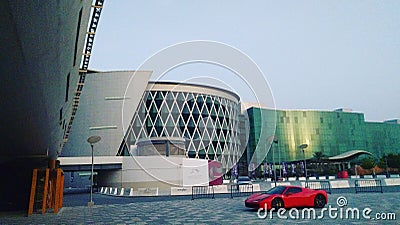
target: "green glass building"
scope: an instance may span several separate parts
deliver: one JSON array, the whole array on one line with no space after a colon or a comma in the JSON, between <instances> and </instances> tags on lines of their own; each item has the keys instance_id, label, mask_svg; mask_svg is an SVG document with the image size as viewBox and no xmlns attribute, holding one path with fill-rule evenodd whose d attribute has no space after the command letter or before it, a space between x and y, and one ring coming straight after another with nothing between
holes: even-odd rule
<instances>
[{"instance_id":1,"label":"green glass building","mask_svg":"<svg viewBox=\"0 0 400 225\"><path fill-rule=\"evenodd\" d=\"M276 116L275 142L273 142L272 147L275 148L274 155L269 151L265 161L272 162L274 156L275 162L290 162L313 158L315 152L322 152L326 157L335 156L353 150L365 150L370 152L376 157L380 157L384 154L393 153L400 153L400 127L399 120L393 120L382 122L366 122L363 113L353 112L350 110L340 109L333 111L293 110L277 110L252 107L247 110L249 121L250 133L247 148L247 157L248 159L264 148L264 153L271 149L271 144L267 141L269 137L261 134L261 129L270 128L275 122L271 122L271 117ZM307 144L304 154L299 147L301 144Z\"/></svg>"},{"instance_id":2,"label":"green glass building","mask_svg":"<svg viewBox=\"0 0 400 225\"><path fill-rule=\"evenodd\" d=\"M382 123L376 122L365 122L366 126L366 149L370 149L375 156L381 157L390 153L400 153L400 120L388 120Z\"/></svg>"}]
</instances>

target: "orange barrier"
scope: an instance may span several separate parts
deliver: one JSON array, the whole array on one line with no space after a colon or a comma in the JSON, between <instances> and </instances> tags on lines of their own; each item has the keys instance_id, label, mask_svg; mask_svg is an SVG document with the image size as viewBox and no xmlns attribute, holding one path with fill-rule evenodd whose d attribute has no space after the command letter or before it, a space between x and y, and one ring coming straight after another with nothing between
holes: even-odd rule
<instances>
[{"instance_id":1,"label":"orange barrier","mask_svg":"<svg viewBox=\"0 0 400 225\"><path fill-rule=\"evenodd\" d=\"M61 168L55 169L51 169L48 168L44 169L34 169L33 172L31 188L30 198L28 210L28 216L36 212L40 212L43 214L49 209L53 209L54 213L58 213L59 209L62 208L63 200L64 178L64 173Z\"/></svg>"}]
</instances>

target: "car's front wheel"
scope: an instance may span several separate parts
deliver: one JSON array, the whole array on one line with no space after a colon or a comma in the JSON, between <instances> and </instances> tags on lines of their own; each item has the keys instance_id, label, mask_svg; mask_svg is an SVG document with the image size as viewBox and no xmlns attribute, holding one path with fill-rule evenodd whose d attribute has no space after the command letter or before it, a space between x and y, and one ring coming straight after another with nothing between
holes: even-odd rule
<instances>
[{"instance_id":1,"label":"car's front wheel","mask_svg":"<svg viewBox=\"0 0 400 225\"><path fill-rule=\"evenodd\" d=\"M276 198L272 201L271 206L272 204L272 208L278 209L280 208L284 208L284 204L283 200L279 198Z\"/></svg>"},{"instance_id":2,"label":"car's front wheel","mask_svg":"<svg viewBox=\"0 0 400 225\"><path fill-rule=\"evenodd\" d=\"M319 208L321 208L325 206L326 202L326 200L324 196L320 194L319 194L315 197L314 202L314 207Z\"/></svg>"}]
</instances>

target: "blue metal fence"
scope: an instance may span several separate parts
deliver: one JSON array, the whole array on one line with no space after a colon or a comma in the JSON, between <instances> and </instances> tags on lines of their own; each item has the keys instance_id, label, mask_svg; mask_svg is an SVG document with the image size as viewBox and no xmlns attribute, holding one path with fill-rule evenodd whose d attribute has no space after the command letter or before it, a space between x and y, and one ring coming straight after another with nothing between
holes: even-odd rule
<instances>
[{"instance_id":1,"label":"blue metal fence","mask_svg":"<svg viewBox=\"0 0 400 225\"><path fill-rule=\"evenodd\" d=\"M355 189L356 193L365 192L378 192L383 193L382 183L380 179L358 179L360 180L355 180Z\"/></svg>"},{"instance_id":2,"label":"blue metal fence","mask_svg":"<svg viewBox=\"0 0 400 225\"><path fill-rule=\"evenodd\" d=\"M231 198L236 197L244 196L248 196L252 194L253 194L253 185L251 184L234 184L230 186L230 192Z\"/></svg>"},{"instance_id":3,"label":"blue metal fence","mask_svg":"<svg viewBox=\"0 0 400 225\"><path fill-rule=\"evenodd\" d=\"M318 190L324 190L328 193L331 194L331 186L329 181L306 181L305 186L307 188Z\"/></svg>"},{"instance_id":4,"label":"blue metal fence","mask_svg":"<svg viewBox=\"0 0 400 225\"><path fill-rule=\"evenodd\" d=\"M214 199L214 190L213 186L192 186L192 200L202 198L210 198Z\"/></svg>"}]
</instances>

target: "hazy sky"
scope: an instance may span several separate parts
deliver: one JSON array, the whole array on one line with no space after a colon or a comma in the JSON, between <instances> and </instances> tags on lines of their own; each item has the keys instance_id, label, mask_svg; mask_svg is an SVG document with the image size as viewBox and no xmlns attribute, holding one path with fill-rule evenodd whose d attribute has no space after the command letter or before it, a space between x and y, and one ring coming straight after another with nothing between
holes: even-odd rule
<instances>
[{"instance_id":1,"label":"hazy sky","mask_svg":"<svg viewBox=\"0 0 400 225\"><path fill-rule=\"evenodd\" d=\"M303 109L330 110L342 107L365 113L366 121L380 121L400 117L400 1L245 1L153 1L107 0L102 13L89 68L99 70L135 70L148 58L158 51L168 46L186 41L197 40L211 40L225 43L239 49L251 57L263 72L270 85L277 109ZM191 76L213 76L219 73L230 74L228 70L210 65L189 65L171 72L171 79L180 80L184 73ZM236 90L244 101L251 101L244 91Z\"/></svg>"}]
</instances>

